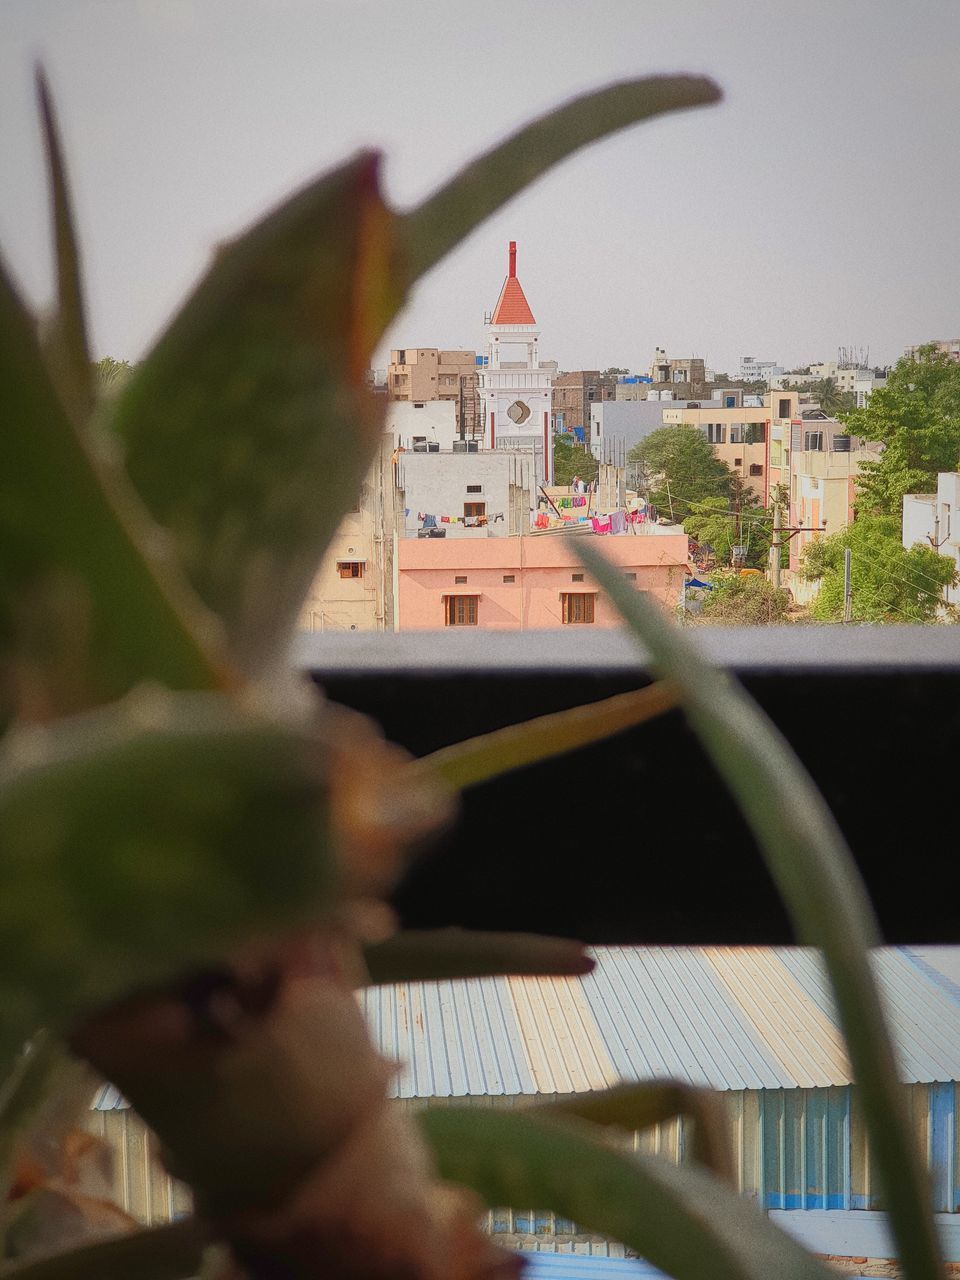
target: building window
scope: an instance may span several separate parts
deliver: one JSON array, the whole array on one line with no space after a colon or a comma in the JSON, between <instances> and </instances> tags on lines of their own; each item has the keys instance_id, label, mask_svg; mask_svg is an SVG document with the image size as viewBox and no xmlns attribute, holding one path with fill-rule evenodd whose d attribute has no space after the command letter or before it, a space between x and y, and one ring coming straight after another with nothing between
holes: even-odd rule
<instances>
[{"instance_id":1,"label":"building window","mask_svg":"<svg viewBox=\"0 0 960 1280\"><path fill-rule=\"evenodd\" d=\"M716 424L708 423L706 426L707 439L712 444L722 444L726 442L726 426L722 424Z\"/></svg>"},{"instance_id":2,"label":"building window","mask_svg":"<svg viewBox=\"0 0 960 1280\"><path fill-rule=\"evenodd\" d=\"M478 484L466 485L466 492L469 494L480 494L484 491L482 485Z\"/></svg>"},{"instance_id":3,"label":"building window","mask_svg":"<svg viewBox=\"0 0 960 1280\"><path fill-rule=\"evenodd\" d=\"M761 423L746 424L744 439L744 443L751 444L761 444L766 442L766 429L765 424Z\"/></svg>"},{"instance_id":4,"label":"building window","mask_svg":"<svg viewBox=\"0 0 960 1280\"><path fill-rule=\"evenodd\" d=\"M804 435L804 451L823 451L823 432L806 431Z\"/></svg>"},{"instance_id":5,"label":"building window","mask_svg":"<svg viewBox=\"0 0 960 1280\"><path fill-rule=\"evenodd\" d=\"M735 457L733 465L736 467L740 467L743 463L743 459L740 457Z\"/></svg>"},{"instance_id":6,"label":"building window","mask_svg":"<svg viewBox=\"0 0 960 1280\"><path fill-rule=\"evenodd\" d=\"M561 597L562 617L562 624L592 624L594 620L594 609L595 593L562 593Z\"/></svg>"},{"instance_id":7,"label":"building window","mask_svg":"<svg viewBox=\"0 0 960 1280\"><path fill-rule=\"evenodd\" d=\"M349 561L337 560L337 569L341 579L361 579L364 575L364 563L361 561Z\"/></svg>"},{"instance_id":8,"label":"building window","mask_svg":"<svg viewBox=\"0 0 960 1280\"><path fill-rule=\"evenodd\" d=\"M627 580L636 581L637 579L637 572L626 572L624 576Z\"/></svg>"},{"instance_id":9,"label":"building window","mask_svg":"<svg viewBox=\"0 0 960 1280\"><path fill-rule=\"evenodd\" d=\"M510 584L515 583L515 575L510 574L508 575L504 575L502 580L504 584Z\"/></svg>"},{"instance_id":10,"label":"building window","mask_svg":"<svg viewBox=\"0 0 960 1280\"><path fill-rule=\"evenodd\" d=\"M397 359L396 363L399 365L406 365L406 350L397 350Z\"/></svg>"},{"instance_id":11,"label":"building window","mask_svg":"<svg viewBox=\"0 0 960 1280\"><path fill-rule=\"evenodd\" d=\"M486 513L486 504L481 502L464 502L463 513L464 518L484 517Z\"/></svg>"},{"instance_id":12,"label":"building window","mask_svg":"<svg viewBox=\"0 0 960 1280\"><path fill-rule=\"evenodd\" d=\"M791 414L791 402L789 398L785 398L783 399L779 399L778 406L778 417L782 419L790 418Z\"/></svg>"},{"instance_id":13,"label":"building window","mask_svg":"<svg viewBox=\"0 0 960 1280\"><path fill-rule=\"evenodd\" d=\"M571 580L574 582L584 582L584 573L573 573Z\"/></svg>"},{"instance_id":14,"label":"building window","mask_svg":"<svg viewBox=\"0 0 960 1280\"><path fill-rule=\"evenodd\" d=\"M467 576L455 576L454 581L455 585L465 585L467 582Z\"/></svg>"},{"instance_id":15,"label":"building window","mask_svg":"<svg viewBox=\"0 0 960 1280\"><path fill-rule=\"evenodd\" d=\"M751 464L749 470L749 475L755 477L763 476L763 466L760 464Z\"/></svg>"},{"instance_id":16,"label":"building window","mask_svg":"<svg viewBox=\"0 0 960 1280\"><path fill-rule=\"evenodd\" d=\"M450 595L445 598L445 626L478 626L478 597L474 595Z\"/></svg>"}]
</instances>

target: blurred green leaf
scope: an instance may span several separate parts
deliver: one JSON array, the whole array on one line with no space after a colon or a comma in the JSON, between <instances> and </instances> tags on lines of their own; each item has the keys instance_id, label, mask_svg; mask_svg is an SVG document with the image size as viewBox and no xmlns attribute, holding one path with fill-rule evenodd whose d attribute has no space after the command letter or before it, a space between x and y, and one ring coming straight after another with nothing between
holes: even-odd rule
<instances>
[{"instance_id":1,"label":"blurred green leaf","mask_svg":"<svg viewBox=\"0 0 960 1280\"><path fill-rule=\"evenodd\" d=\"M407 246L408 268L412 280L420 277L493 212L555 165L582 147L640 121L670 112L717 102L723 96L717 84L705 77L681 75L625 80L585 94L530 123L468 165L427 200L404 217L402 234Z\"/></svg>"},{"instance_id":2,"label":"blurred green leaf","mask_svg":"<svg viewBox=\"0 0 960 1280\"><path fill-rule=\"evenodd\" d=\"M65 404L78 421L85 421L93 407L94 396L81 283L80 258L75 231L66 170L54 107L45 73L38 67L36 81L49 175L57 283L57 310L47 342L49 363Z\"/></svg>"},{"instance_id":3,"label":"blurred green leaf","mask_svg":"<svg viewBox=\"0 0 960 1280\"><path fill-rule=\"evenodd\" d=\"M788 909L800 942L822 948L833 988L901 1262L911 1280L936 1280L942 1273L927 1176L914 1141L890 1031L870 963L869 950L880 942L876 921L856 864L824 799L782 735L730 675L713 668L645 596L627 585L620 571L593 547L577 540L577 554L598 584L606 591L630 627L650 652L652 666L677 685L685 711L711 759L741 807Z\"/></svg>"},{"instance_id":4,"label":"blurred green leaf","mask_svg":"<svg viewBox=\"0 0 960 1280\"><path fill-rule=\"evenodd\" d=\"M178 695L143 688L115 706L59 722L55 727L12 730L0 758L0 1053L7 1060L38 1025L64 1030L76 1019L141 987L162 983L225 959L242 943L320 918L336 893L335 851L330 847L323 741L316 736L247 714L219 695Z\"/></svg>"},{"instance_id":5,"label":"blurred green leaf","mask_svg":"<svg viewBox=\"0 0 960 1280\"><path fill-rule=\"evenodd\" d=\"M245 671L256 670L282 653L327 541L355 499L380 437L384 405L366 391L364 376L371 353L403 296L392 261L393 218L378 194L378 157L365 153L296 194L240 238L220 248L209 271L152 352L135 371L110 408L110 421L124 441L129 474L156 519L170 532L189 580L203 600L224 620L233 651Z\"/></svg>"},{"instance_id":6,"label":"blurred green leaf","mask_svg":"<svg viewBox=\"0 0 960 1280\"><path fill-rule=\"evenodd\" d=\"M536 718L453 744L414 761L407 768L413 777L431 773L459 791L513 770L551 758L599 741L670 710L677 705L677 692L669 682L661 681L640 690L618 695Z\"/></svg>"},{"instance_id":7,"label":"blurred green leaf","mask_svg":"<svg viewBox=\"0 0 960 1280\"><path fill-rule=\"evenodd\" d=\"M830 1269L784 1233L775 1228L757 1206L695 1166L676 1167L659 1158L636 1154L628 1156L611 1149L585 1122L540 1118L531 1112L445 1107L419 1111L416 1118L434 1152L442 1177L474 1188L488 1205L534 1205L557 1212L585 1228L619 1240L677 1280L828 1280Z\"/></svg>"},{"instance_id":8,"label":"blurred green leaf","mask_svg":"<svg viewBox=\"0 0 960 1280\"><path fill-rule=\"evenodd\" d=\"M195 613L171 571L162 573L137 542L148 545L154 533L119 475L105 480L105 465L94 458L65 412L47 374L30 318L0 267L0 697L5 715L45 718L120 697L139 681L152 678L177 688L213 688L228 678L209 653L216 647L216 632L197 636L209 621Z\"/></svg>"},{"instance_id":9,"label":"blurred green leaf","mask_svg":"<svg viewBox=\"0 0 960 1280\"><path fill-rule=\"evenodd\" d=\"M590 973L595 963L586 953L582 944L573 940L527 934L489 933L454 928L402 931L384 942L366 947L364 955L371 984L378 984L510 974L572 976Z\"/></svg>"},{"instance_id":10,"label":"blurred green leaf","mask_svg":"<svg viewBox=\"0 0 960 1280\"><path fill-rule=\"evenodd\" d=\"M615 1126L629 1133L637 1132L680 1115L693 1120L693 1134L689 1145L692 1158L730 1185L734 1184L731 1141L719 1096L707 1089L694 1087L682 1081L666 1079L656 1079L633 1084L624 1084L605 1090L575 1095L558 1102L537 1106L537 1113L560 1117L575 1117L602 1126Z\"/></svg>"}]
</instances>

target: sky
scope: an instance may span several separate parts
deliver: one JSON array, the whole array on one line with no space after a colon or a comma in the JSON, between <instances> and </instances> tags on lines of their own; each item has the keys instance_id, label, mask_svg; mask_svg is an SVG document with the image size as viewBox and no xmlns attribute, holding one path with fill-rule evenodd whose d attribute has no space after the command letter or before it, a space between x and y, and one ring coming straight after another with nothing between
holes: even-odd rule
<instances>
[{"instance_id":1,"label":"sky","mask_svg":"<svg viewBox=\"0 0 960 1280\"><path fill-rule=\"evenodd\" d=\"M518 274L542 330L541 355L565 368L648 367L656 345L672 356L700 355L717 371L735 372L743 353L791 366L836 357L838 346L869 347L871 363L892 363L909 343L960 335L960 253L957 245L960 157L960 6L956 0L796 0L771 6L754 0L477 0L111 0L0 0L0 247L22 288L39 306L49 299L51 284L43 166L33 97L32 66L44 60L59 104L82 233L94 353L133 361L145 354L222 239L238 233L290 191L365 145L384 150L386 196L399 208L415 204L458 167L518 125L578 92L627 76L678 70L712 74L726 91L723 104L637 126L574 156L496 214L418 284L375 359L385 365L389 346L483 347L483 313L493 308L506 270L507 241L519 241Z\"/></svg>"}]
</instances>

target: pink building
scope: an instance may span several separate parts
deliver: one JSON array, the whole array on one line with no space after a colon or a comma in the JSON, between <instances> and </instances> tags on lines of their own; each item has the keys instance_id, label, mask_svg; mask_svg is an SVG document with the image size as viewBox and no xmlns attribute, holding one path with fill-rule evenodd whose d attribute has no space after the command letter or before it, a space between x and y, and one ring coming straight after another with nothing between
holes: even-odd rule
<instances>
[{"instance_id":1,"label":"pink building","mask_svg":"<svg viewBox=\"0 0 960 1280\"><path fill-rule=\"evenodd\" d=\"M538 535L470 540L401 539L398 544L397 624L399 631L437 629L447 626L473 626L490 630L545 630L578 623L610 628L620 624L619 616L579 562L575 549L578 537L596 537L590 535ZM680 603L687 564L687 536L682 533L609 536L595 542L640 590L650 591L669 609Z\"/></svg>"}]
</instances>

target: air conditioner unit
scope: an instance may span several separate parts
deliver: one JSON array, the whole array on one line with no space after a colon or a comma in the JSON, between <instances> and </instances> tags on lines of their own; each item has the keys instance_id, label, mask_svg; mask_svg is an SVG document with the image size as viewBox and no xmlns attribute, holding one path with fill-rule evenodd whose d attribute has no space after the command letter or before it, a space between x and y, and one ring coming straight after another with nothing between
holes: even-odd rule
<instances>
[{"instance_id":1,"label":"air conditioner unit","mask_svg":"<svg viewBox=\"0 0 960 1280\"><path fill-rule=\"evenodd\" d=\"M440 452L440 446L439 442L428 442L427 451L433 453Z\"/></svg>"},{"instance_id":2,"label":"air conditioner unit","mask_svg":"<svg viewBox=\"0 0 960 1280\"><path fill-rule=\"evenodd\" d=\"M467 442L467 451L470 453L479 453L479 442L474 441Z\"/></svg>"},{"instance_id":3,"label":"air conditioner unit","mask_svg":"<svg viewBox=\"0 0 960 1280\"><path fill-rule=\"evenodd\" d=\"M452 451L458 453L466 453L467 451L468 442L463 440L455 440L452 445Z\"/></svg>"}]
</instances>

